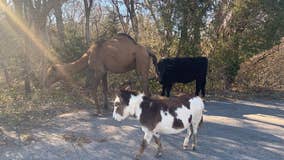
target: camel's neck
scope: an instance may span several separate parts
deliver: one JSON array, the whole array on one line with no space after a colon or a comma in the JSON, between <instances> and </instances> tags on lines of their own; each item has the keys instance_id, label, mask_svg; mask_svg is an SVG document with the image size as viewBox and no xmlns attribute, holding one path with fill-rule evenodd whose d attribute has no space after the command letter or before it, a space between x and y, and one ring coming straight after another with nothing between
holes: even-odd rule
<instances>
[{"instance_id":1,"label":"camel's neck","mask_svg":"<svg viewBox=\"0 0 284 160\"><path fill-rule=\"evenodd\" d=\"M88 52L86 53L79 59L73 62L65 64L59 65L59 67L60 67L66 72L70 74L74 74L77 73L82 70L86 67L87 67L88 63L88 59L89 55Z\"/></svg>"}]
</instances>

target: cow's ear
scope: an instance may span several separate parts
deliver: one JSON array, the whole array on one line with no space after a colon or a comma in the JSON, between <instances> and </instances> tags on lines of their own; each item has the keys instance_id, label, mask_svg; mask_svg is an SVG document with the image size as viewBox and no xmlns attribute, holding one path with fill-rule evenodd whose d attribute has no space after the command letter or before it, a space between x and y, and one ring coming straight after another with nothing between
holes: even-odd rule
<instances>
[{"instance_id":1,"label":"cow's ear","mask_svg":"<svg viewBox=\"0 0 284 160\"><path fill-rule=\"evenodd\" d=\"M131 90L131 86L129 85L127 85L124 90Z\"/></svg>"},{"instance_id":2,"label":"cow's ear","mask_svg":"<svg viewBox=\"0 0 284 160\"><path fill-rule=\"evenodd\" d=\"M116 93L120 93L126 88L124 87L120 87L120 88L116 90Z\"/></svg>"}]
</instances>

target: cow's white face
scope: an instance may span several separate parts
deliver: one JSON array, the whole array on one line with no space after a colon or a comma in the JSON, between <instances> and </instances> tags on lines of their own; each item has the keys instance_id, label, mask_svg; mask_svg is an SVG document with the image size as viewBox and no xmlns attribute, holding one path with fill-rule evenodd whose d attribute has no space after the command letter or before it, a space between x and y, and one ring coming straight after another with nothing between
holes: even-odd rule
<instances>
[{"instance_id":1,"label":"cow's white face","mask_svg":"<svg viewBox=\"0 0 284 160\"><path fill-rule=\"evenodd\" d=\"M115 100L114 101L114 107L113 114L113 118L118 121L124 120L126 118L130 115L130 111L129 113L130 108L128 104L127 104L125 100L119 96L116 96Z\"/></svg>"}]
</instances>

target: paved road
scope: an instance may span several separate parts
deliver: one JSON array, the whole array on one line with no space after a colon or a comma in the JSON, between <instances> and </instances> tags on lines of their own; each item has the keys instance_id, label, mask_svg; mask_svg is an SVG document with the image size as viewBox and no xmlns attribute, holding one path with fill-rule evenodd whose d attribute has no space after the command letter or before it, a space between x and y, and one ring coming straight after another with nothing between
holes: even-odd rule
<instances>
[{"instance_id":1,"label":"paved road","mask_svg":"<svg viewBox=\"0 0 284 160\"><path fill-rule=\"evenodd\" d=\"M164 149L164 153L160 160L197 160L201 159L212 160L284 160L284 102L268 101L248 102L250 101L237 101L231 102L211 101L206 103L205 123L200 130L198 150L194 152L190 150L186 151L182 150L182 144L185 133L177 135L166 135L162 136L162 142ZM119 159L124 160L132 159L139 146L142 137L142 133L138 123L134 120L128 120L121 122L117 122L112 119L110 114L106 117L96 117L88 111L83 110L78 112L65 114L58 116L47 123L41 128L34 129L30 131L25 135L21 136L21 142L13 131L6 131L2 127L2 138L5 137L6 143L0 144L0 160L6 160L22 159L27 160L65 160L115 160ZM142 159L146 160L155 159L154 156L156 149L156 145L152 144L147 149Z\"/></svg>"}]
</instances>

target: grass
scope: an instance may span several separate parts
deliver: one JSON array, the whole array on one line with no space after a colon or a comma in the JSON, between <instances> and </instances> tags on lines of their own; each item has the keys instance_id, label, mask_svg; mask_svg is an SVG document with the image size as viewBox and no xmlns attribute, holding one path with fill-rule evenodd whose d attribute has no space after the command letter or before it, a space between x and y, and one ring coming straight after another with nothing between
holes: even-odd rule
<instances>
[{"instance_id":1,"label":"grass","mask_svg":"<svg viewBox=\"0 0 284 160\"><path fill-rule=\"evenodd\" d=\"M19 83L9 88L4 83L0 83L1 88L0 89L0 126L5 126L5 128L12 128L16 127L21 128L32 128L40 125L57 115L64 113L73 111L84 108L85 109L95 109L94 103L86 99L83 94L77 91L73 91L70 89L65 89L60 85L51 90L48 94L40 90L33 89L33 92L29 99L24 96L23 84ZM206 99L218 99L222 100L227 99L242 99L246 100L265 99L269 100L271 99L280 100L284 100L283 92L270 91L256 92L252 91L242 92L235 92L228 90L208 90L207 93ZM179 84L174 87L172 94L177 94L181 92L190 93L194 93L195 89L194 82L189 85L183 85ZM161 90L161 86L155 82L150 82L150 88L153 94L159 94ZM102 96L99 97L99 102L102 102ZM101 94L101 89L97 91ZM113 91L109 91L109 93L113 94ZM138 87L140 85L136 84L135 87Z\"/></svg>"},{"instance_id":2,"label":"grass","mask_svg":"<svg viewBox=\"0 0 284 160\"><path fill-rule=\"evenodd\" d=\"M11 88L6 87L0 88L0 125L9 128L19 127L20 128L32 128L38 126L59 114L72 111L77 109L81 107L90 106L91 105L83 105L88 104L81 96L77 94L73 94L72 92L58 88L53 90L47 94L40 90L33 90L33 93L29 99L24 96L22 85L18 85ZM74 107L79 105L80 107Z\"/></svg>"}]
</instances>

